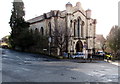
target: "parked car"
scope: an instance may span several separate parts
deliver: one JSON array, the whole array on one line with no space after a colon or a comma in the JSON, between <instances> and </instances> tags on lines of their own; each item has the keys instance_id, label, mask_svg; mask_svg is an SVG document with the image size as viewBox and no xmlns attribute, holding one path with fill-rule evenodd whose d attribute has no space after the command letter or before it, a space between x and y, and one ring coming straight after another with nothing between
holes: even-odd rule
<instances>
[{"instance_id":1,"label":"parked car","mask_svg":"<svg viewBox=\"0 0 120 84\"><path fill-rule=\"evenodd\" d=\"M68 57L68 53L64 52L63 55L66 59Z\"/></svg>"},{"instance_id":2,"label":"parked car","mask_svg":"<svg viewBox=\"0 0 120 84\"><path fill-rule=\"evenodd\" d=\"M85 58L85 54L82 52L78 52L70 57L74 58Z\"/></svg>"},{"instance_id":3,"label":"parked car","mask_svg":"<svg viewBox=\"0 0 120 84\"><path fill-rule=\"evenodd\" d=\"M8 47L8 45L3 45L0 47L7 49Z\"/></svg>"},{"instance_id":4,"label":"parked car","mask_svg":"<svg viewBox=\"0 0 120 84\"><path fill-rule=\"evenodd\" d=\"M98 56L104 56L105 54L105 52L99 51L98 53L97 51L95 55Z\"/></svg>"}]
</instances>

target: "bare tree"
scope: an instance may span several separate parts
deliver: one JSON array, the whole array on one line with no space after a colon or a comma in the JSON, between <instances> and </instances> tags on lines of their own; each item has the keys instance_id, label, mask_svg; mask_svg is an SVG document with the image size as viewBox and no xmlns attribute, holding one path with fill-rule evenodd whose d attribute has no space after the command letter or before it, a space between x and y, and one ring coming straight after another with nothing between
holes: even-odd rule
<instances>
[{"instance_id":1,"label":"bare tree","mask_svg":"<svg viewBox=\"0 0 120 84\"><path fill-rule=\"evenodd\" d=\"M56 47L59 48L60 51L60 55L62 55L63 51L66 51L67 53L68 43L70 39L70 29L68 29L65 25L64 21L60 21L58 27L56 28L55 29L53 33L54 35L54 39L55 41L54 42Z\"/></svg>"},{"instance_id":2,"label":"bare tree","mask_svg":"<svg viewBox=\"0 0 120 84\"><path fill-rule=\"evenodd\" d=\"M117 53L120 49L120 27L118 26L113 26L108 36L107 37L108 46L110 47L114 54L114 58L115 58L119 57L116 55Z\"/></svg>"},{"instance_id":3,"label":"bare tree","mask_svg":"<svg viewBox=\"0 0 120 84\"><path fill-rule=\"evenodd\" d=\"M95 46L99 49L104 51L106 47L106 39L102 36L104 35L97 35L96 38L97 46Z\"/></svg>"}]
</instances>

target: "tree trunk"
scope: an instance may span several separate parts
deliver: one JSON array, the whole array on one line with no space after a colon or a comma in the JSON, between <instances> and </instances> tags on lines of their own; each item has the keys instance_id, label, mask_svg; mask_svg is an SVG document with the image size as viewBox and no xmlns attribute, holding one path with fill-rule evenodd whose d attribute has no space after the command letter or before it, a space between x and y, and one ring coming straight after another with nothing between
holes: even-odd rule
<instances>
[{"instance_id":1,"label":"tree trunk","mask_svg":"<svg viewBox=\"0 0 120 84\"><path fill-rule=\"evenodd\" d=\"M60 56L62 56L62 48L60 48Z\"/></svg>"}]
</instances>

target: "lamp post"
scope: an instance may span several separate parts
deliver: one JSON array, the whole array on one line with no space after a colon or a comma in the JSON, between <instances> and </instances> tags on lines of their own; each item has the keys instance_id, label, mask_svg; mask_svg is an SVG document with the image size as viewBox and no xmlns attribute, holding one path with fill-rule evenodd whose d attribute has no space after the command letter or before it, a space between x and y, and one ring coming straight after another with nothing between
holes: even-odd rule
<instances>
[{"instance_id":1,"label":"lamp post","mask_svg":"<svg viewBox=\"0 0 120 84\"><path fill-rule=\"evenodd\" d=\"M49 50L49 56L51 53L51 49L50 51L51 43L51 37L49 37L48 40L49 44L48 42Z\"/></svg>"},{"instance_id":2,"label":"lamp post","mask_svg":"<svg viewBox=\"0 0 120 84\"><path fill-rule=\"evenodd\" d=\"M87 46L87 48L88 52L87 50L88 56L88 60L89 58L91 63L92 61L92 57L93 59L92 54L92 50L91 52L92 49L91 48ZM87 39L94 38L92 36L88 36L86 37Z\"/></svg>"},{"instance_id":3,"label":"lamp post","mask_svg":"<svg viewBox=\"0 0 120 84\"><path fill-rule=\"evenodd\" d=\"M83 58L87 59L87 43L85 41L83 46L85 57Z\"/></svg>"}]
</instances>

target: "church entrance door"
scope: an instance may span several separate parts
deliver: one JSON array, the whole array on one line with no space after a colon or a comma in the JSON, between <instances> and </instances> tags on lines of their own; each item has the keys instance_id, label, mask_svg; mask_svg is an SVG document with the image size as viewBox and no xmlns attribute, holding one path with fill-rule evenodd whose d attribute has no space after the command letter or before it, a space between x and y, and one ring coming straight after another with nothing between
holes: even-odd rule
<instances>
[{"instance_id":1,"label":"church entrance door","mask_svg":"<svg viewBox=\"0 0 120 84\"><path fill-rule=\"evenodd\" d=\"M83 43L80 41L79 40L76 44L76 52L83 52Z\"/></svg>"}]
</instances>

